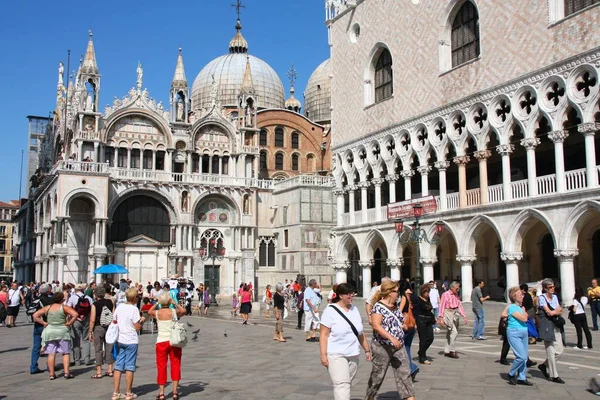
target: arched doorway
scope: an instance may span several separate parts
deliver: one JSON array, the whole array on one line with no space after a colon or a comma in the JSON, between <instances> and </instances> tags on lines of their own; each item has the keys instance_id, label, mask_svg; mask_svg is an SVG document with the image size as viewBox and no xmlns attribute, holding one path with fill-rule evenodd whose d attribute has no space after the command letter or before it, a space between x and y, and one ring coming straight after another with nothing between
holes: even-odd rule
<instances>
[{"instance_id":1,"label":"arched doorway","mask_svg":"<svg viewBox=\"0 0 600 400\"><path fill-rule=\"evenodd\" d=\"M472 265L472 280L480 279L484 280L487 293L494 299L504 299L504 291L503 286L499 286L498 282L506 279L506 268L504 263L499 256L502 251L502 245L498 234L493 225L492 221L486 218L481 218L478 224L472 232L469 250L470 254L476 255L476 259Z\"/></svg>"},{"instance_id":2,"label":"arched doorway","mask_svg":"<svg viewBox=\"0 0 600 400\"><path fill-rule=\"evenodd\" d=\"M350 251L348 255L348 259L350 266L347 272L347 282L353 286L360 297L364 296L363 295L362 284L362 272L358 262L360 258L360 254L357 246L355 245Z\"/></svg>"},{"instance_id":3,"label":"arched doorway","mask_svg":"<svg viewBox=\"0 0 600 400\"><path fill-rule=\"evenodd\" d=\"M381 264L386 261L382 259L382 251L378 248L374 253L374 264L372 268L371 276L372 282L376 282L381 283L381 279L383 275L384 267L385 266Z\"/></svg>"},{"instance_id":4,"label":"arched doorway","mask_svg":"<svg viewBox=\"0 0 600 400\"><path fill-rule=\"evenodd\" d=\"M64 268L63 276L58 276L60 271L53 271L55 277L65 282L87 282L91 279L93 270L96 266L91 261L90 257L92 253L95 233L95 225L94 221L95 213L95 203L87 197L81 196L73 199L69 202L68 209L69 214L67 235L68 257L68 261Z\"/></svg>"},{"instance_id":5,"label":"arched doorway","mask_svg":"<svg viewBox=\"0 0 600 400\"><path fill-rule=\"evenodd\" d=\"M542 271L542 276L553 279L558 280L560 275L559 273L558 262L557 258L554 255L554 242L552 236L548 233L542 236L540 244L541 261Z\"/></svg>"}]
</instances>

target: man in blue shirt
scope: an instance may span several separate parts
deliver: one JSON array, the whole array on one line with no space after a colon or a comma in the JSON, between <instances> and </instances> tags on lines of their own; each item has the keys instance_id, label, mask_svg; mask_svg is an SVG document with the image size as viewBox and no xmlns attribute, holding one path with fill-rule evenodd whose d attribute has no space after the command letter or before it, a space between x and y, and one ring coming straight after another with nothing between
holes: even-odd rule
<instances>
[{"instance_id":1,"label":"man in blue shirt","mask_svg":"<svg viewBox=\"0 0 600 400\"><path fill-rule=\"evenodd\" d=\"M304 306L305 324L306 342L318 342L319 340L316 336L316 331L319 326L318 309L317 305L319 302L318 296L314 289L317 285L316 279L311 279L309 282L307 287L304 292Z\"/></svg>"}]
</instances>

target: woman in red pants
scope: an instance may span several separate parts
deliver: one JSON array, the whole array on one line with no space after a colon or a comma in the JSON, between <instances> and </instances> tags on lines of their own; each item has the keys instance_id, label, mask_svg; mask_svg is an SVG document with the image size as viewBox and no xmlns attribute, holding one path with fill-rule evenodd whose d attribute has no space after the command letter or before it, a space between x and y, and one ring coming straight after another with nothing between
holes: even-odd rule
<instances>
[{"instance_id":1,"label":"woman in red pants","mask_svg":"<svg viewBox=\"0 0 600 400\"><path fill-rule=\"evenodd\" d=\"M158 330L156 348L157 380L159 387L159 393L156 400L165 400L164 390L167 380L167 361L170 360L171 368L171 378L173 382L173 399L178 400L180 396L178 392L179 381L181 380L181 366L182 348L170 346L170 340L172 328L172 322L175 316L179 318L185 315L186 311L185 308L175 302L171 297L168 292L162 292L158 298L158 303L153 306L148 312L151 316L157 320ZM171 305L176 307L171 309ZM160 309L156 309L160 306Z\"/></svg>"}]
</instances>

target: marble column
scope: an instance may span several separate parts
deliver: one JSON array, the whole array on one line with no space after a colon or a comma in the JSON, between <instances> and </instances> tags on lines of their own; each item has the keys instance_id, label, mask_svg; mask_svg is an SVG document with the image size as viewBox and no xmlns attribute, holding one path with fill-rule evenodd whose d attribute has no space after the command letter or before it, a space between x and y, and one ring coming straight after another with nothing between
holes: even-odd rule
<instances>
[{"instance_id":1,"label":"marble column","mask_svg":"<svg viewBox=\"0 0 600 400\"><path fill-rule=\"evenodd\" d=\"M396 202L396 182L399 178L399 174L390 174L385 177L389 184L389 202L390 204Z\"/></svg>"},{"instance_id":2,"label":"marble column","mask_svg":"<svg viewBox=\"0 0 600 400\"><path fill-rule=\"evenodd\" d=\"M548 134L548 138L553 141L554 145L555 165L556 193L564 193L566 190L565 169L564 164L564 159L563 144L566 139L569 135L567 131L559 130L558 131L554 131Z\"/></svg>"},{"instance_id":3,"label":"marble column","mask_svg":"<svg viewBox=\"0 0 600 400\"><path fill-rule=\"evenodd\" d=\"M50 256L48 263L48 281L51 281L59 279L56 275L56 269L55 256ZM60 282L65 282L62 280L60 280Z\"/></svg>"},{"instance_id":4,"label":"marble column","mask_svg":"<svg viewBox=\"0 0 600 400\"><path fill-rule=\"evenodd\" d=\"M382 203L381 190L381 186L385 179L381 178L376 178L372 180L375 190L375 207L376 213L375 220L377 221L381 221L381 215L382 215L381 211Z\"/></svg>"},{"instance_id":5,"label":"marble column","mask_svg":"<svg viewBox=\"0 0 600 400\"><path fill-rule=\"evenodd\" d=\"M127 168L130 169L131 167L131 148L127 148Z\"/></svg>"},{"instance_id":6,"label":"marble column","mask_svg":"<svg viewBox=\"0 0 600 400\"><path fill-rule=\"evenodd\" d=\"M424 197L429 195L428 182L428 175L431 170L431 166L425 165L426 166L421 166L417 167L417 171L421 176L421 186L422 190L421 193L421 197Z\"/></svg>"},{"instance_id":7,"label":"marble column","mask_svg":"<svg viewBox=\"0 0 600 400\"><path fill-rule=\"evenodd\" d=\"M512 287L519 286L519 270L517 262L523 259L523 252L501 252L500 256L502 261L504 261L506 266L506 282L505 301L510 302L508 295L508 290Z\"/></svg>"},{"instance_id":8,"label":"marble column","mask_svg":"<svg viewBox=\"0 0 600 400\"><path fill-rule=\"evenodd\" d=\"M386 263L390 268L390 278L395 281L399 281L401 277L400 274L400 268L402 267L404 260L402 259L388 259L387 258Z\"/></svg>"},{"instance_id":9,"label":"marble column","mask_svg":"<svg viewBox=\"0 0 600 400\"><path fill-rule=\"evenodd\" d=\"M41 261L41 281L44 282L51 282L51 280L49 280L49 260L47 259Z\"/></svg>"},{"instance_id":10,"label":"marble column","mask_svg":"<svg viewBox=\"0 0 600 400\"><path fill-rule=\"evenodd\" d=\"M400 174L404 179L405 187L405 191L404 200L408 200L412 198L411 178L414 174L414 170L402 170Z\"/></svg>"},{"instance_id":11,"label":"marble column","mask_svg":"<svg viewBox=\"0 0 600 400\"><path fill-rule=\"evenodd\" d=\"M572 305L575 289L574 258L578 256L578 249L566 249L564 250L555 250L554 254L558 259L559 263L559 267L561 291L561 297L563 302L568 306Z\"/></svg>"},{"instance_id":12,"label":"marble column","mask_svg":"<svg viewBox=\"0 0 600 400\"><path fill-rule=\"evenodd\" d=\"M189 151L187 153L187 161L186 170L187 174L191 174L192 172L192 153L193 152Z\"/></svg>"},{"instance_id":13,"label":"marble column","mask_svg":"<svg viewBox=\"0 0 600 400\"><path fill-rule=\"evenodd\" d=\"M42 282L42 263L38 261L36 261L35 264L35 282Z\"/></svg>"},{"instance_id":14,"label":"marble column","mask_svg":"<svg viewBox=\"0 0 600 400\"><path fill-rule=\"evenodd\" d=\"M584 134L585 151L586 153L586 182L588 188L594 188L598 186L598 173L596 164L595 145L595 135L597 131L600 131L600 122L588 123L580 125L579 124L578 131Z\"/></svg>"},{"instance_id":15,"label":"marble column","mask_svg":"<svg viewBox=\"0 0 600 400\"><path fill-rule=\"evenodd\" d=\"M474 153L474 157L478 160L479 168L480 194L480 204L484 205L488 203L488 180L487 165L487 161L491 156L491 150L481 150Z\"/></svg>"},{"instance_id":16,"label":"marble column","mask_svg":"<svg viewBox=\"0 0 600 400\"><path fill-rule=\"evenodd\" d=\"M183 265L183 259L182 257L178 257L177 260L177 273L180 277L184 276Z\"/></svg>"},{"instance_id":17,"label":"marble column","mask_svg":"<svg viewBox=\"0 0 600 400\"><path fill-rule=\"evenodd\" d=\"M422 283L425 284L429 282L430 281L434 280L434 269L433 267L437 260L436 258L421 258L420 260L423 270L423 279Z\"/></svg>"},{"instance_id":18,"label":"marble column","mask_svg":"<svg viewBox=\"0 0 600 400\"><path fill-rule=\"evenodd\" d=\"M476 260L476 256L472 255L457 255L456 259L461 265L461 284L462 302L471 302L471 295L473 288L473 284L472 263Z\"/></svg>"},{"instance_id":19,"label":"marble column","mask_svg":"<svg viewBox=\"0 0 600 400\"><path fill-rule=\"evenodd\" d=\"M92 161L98 163L100 162L100 157L98 149L99 149L99 144L98 142L94 142L94 156Z\"/></svg>"},{"instance_id":20,"label":"marble column","mask_svg":"<svg viewBox=\"0 0 600 400\"><path fill-rule=\"evenodd\" d=\"M347 266L347 264L343 262L340 262L332 264L336 273L335 283L337 284L346 283L347 281L347 271L349 267L349 262Z\"/></svg>"},{"instance_id":21,"label":"marble column","mask_svg":"<svg viewBox=\"0 0 600 400\"><path fill-rule=\"evenodd\" d=\"M56 256L58 267L57 278L60 282L64 282L65 280L64 274L65 256L60 255L62 256Z\"/></svg>"},{"instance_id":22,"label":"marble column","mask_svg":"<svg viewBox=\"0 0 600 400\"><path fill-rule=\"evenodd\" d=\"M463 208L467 206L467 193L466 195L467 188L466 165L470 160L470 157L466 155L454 157L454 163L458 166L459 184L459 207Z\"/></svg>"},{"instance_id":23,"label":"marble column","mask_svg":"<svg viewBox=\"0 0 600 400\"><path fill-rule=\"evenodd\" d=\"M504 144L496 147L497 151L501 157L502 163L502 177L503 199L505 201L512 199L511 178L510 155L514 149L514 145L510 144Z\"/></svg>"},{"instance_id":24,"label":"marble column","mask_svg":"<svg viewBox=\"0 0 600 400\"><path fill-rule=\"evenodd\" d=\"M358 183L358 186L361 190L361 211L362 219L361 224L367 223L368 219L367 194L368 187L369 187L371 182L367 181L362 181Z\"/></svg>"},{"instance_id":25,"label":"marble column","mask_svg":"<svg viewBox=\"0 0 600 400\"><path fill-rule=\"evenodd\" d=\"M356 224L355 219L355 211L356 213L355 204L355 191L358 187L355 185L349 185L348 187L349 201L349 222L351 226L355 225Z\"/></svg>"},{"instance_id":26,"label":"marble column","mask_svg":"<svg viewBox=\"0 0 600 400\"><path fill-rule=\"evenodd\" d=\"M173 153L173 149L167 149L165 156L165 159L164 164L165 162L164 168L165 172L172 172L173 163L172 161Z\"/></svg>"},{"instance_id":27,"label":"marble column","mask_svg":"<svg viewBox=\"0 0 600 400\"><path fill-rule=\"evenodd\" d=\"M439 202L438 207L440 211L447 210L447 194L446 173L446 169L450 166L450 162L446 160L442 161L435 162L434 166L438 169L439 173Z\"/></svg>"},{"instance_id":28,"label":"marble column","mask_svg":"<svg viewBox=\"0 0 600 400\"><path fill-rule=\"evenodd\" d=\"M362 270L362 290L364 298L368 297L371 289L371 271L372 265L371 261L360 260L358 263Z\"/></svg>"},{"instance_id":29,"label":"marble column","mask_svg":"<svg viewBox=\"0 0 600 400\"><path fill-rule=\"evenodd\" d=\"M345 191L342 189L337 188L333 192L333 193L336 197L336 204L337 226L339 227L343 226L344 202L344 195Z\"/></svg>"},{"instance_id":30,"label":"marble column","mask_svg":"<svg viewBox=\"0 0 600 400\"><path fill-rule=\"evenodd\" d=\"M540 144L540 139L535 137L533 138L522 139L520 143L526 150L527 163L528 179L528 194L530 198L536 197L538 193L537 188L537 179L536 162L535 151L536 147Z\"/></svg>"}]
</instances>

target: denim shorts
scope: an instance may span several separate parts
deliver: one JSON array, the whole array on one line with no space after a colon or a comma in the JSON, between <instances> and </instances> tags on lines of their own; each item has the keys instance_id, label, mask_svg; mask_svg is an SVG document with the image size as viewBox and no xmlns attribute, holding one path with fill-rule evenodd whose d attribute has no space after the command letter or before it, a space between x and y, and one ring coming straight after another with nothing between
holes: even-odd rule
<instances>
[{"instance_id":1,"label":"denim shorts","mask_svg":"<svg viewBox=\"0 0 600 400\"><path fill-rule=\"evenodd\" d=\"M138 344L125 344L117 343L117 355L115 363L114 369L122 372L127 371L135 372L136 368L136 363L138 348Z\"/></svg>"}]
</instances>

